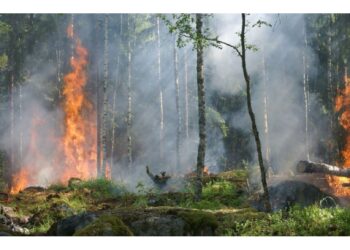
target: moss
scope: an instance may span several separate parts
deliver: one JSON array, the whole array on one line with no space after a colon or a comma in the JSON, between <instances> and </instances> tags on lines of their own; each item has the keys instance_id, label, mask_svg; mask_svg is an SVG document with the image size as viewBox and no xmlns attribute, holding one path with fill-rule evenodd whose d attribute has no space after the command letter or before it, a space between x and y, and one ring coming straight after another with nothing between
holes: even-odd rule
<instances>
[{"instance_id":1,"label":"moss","mask_svg":"<svg viewBox=\"0 0 350 250\"><path fill-rule=\"evenodd\" d=\"M186 223L185 230L191 235L201 235L205 234L204 230L210 228L214 233L218 226L218 222L214 214L207 212L196 210L182 210L184 211L179 211L178 214Z\"/></svg>"},{"instance_id":2,"label":"moss","mask_svg":"<svg viewBox=\"0 0 350 250\"><path fill-rule=\"evenodd\" d=\"M248 177L248 171L244 169L236 169L238 170L233 170L219 173L218 176L219 177L223 179L230 179L235 180L233 179L240 180L246 180Z\"/></svg>"},{"instance_id":3,"label":"moss","mask_svg":"<svg viewBox=\"0 0 350 250\"><path fill-rule=\"evenodd\" d=\"M49 191L61 192L67 190L67 186L64 185L59 183L55 183L57 184L51 184L48 188Z\"/></svg>"},{"instance_id":4,"label":"moss","mask_svg":"<svg viewBox=\"0 0 350 250\"><path fill-rule=\"evenodd\" d=\"M113 215L106 215L108 214L100 216L97 220L83 228L77 231L74 235L75 236L132 236L133 234L131 231L117 216Z\"/></svg>"}]
</instances>

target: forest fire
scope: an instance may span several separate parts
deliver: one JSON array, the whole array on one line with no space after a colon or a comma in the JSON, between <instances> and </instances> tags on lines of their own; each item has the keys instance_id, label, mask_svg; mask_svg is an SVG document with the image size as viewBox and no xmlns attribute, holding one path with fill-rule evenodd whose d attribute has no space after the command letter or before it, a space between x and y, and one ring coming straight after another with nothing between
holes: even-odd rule
<instances>
[{"instance_id":1,"label":"forest fire","mask_svg":"<svg viewBox=\"0 0 350 250\"><path fill-rule=\"evenodd\" d=\"M349 79L346 75L344 78L345 86L344 90L340 91L336 97L335 102L335 112L341 112L339 118L339 122L346 132L347 132L345 145L343 150L342 155L344 159L344 165L343 163L344 168L350 168L350 109L349 111L350 103L350 92ZM328 176L328 181L333 190L336 195L341 196L350 196L350 189L344 186L349 182L349 178L345 177L332 176Z\"/></svg>"},{"instance_id":2,"label":"forest fire","mask_svg":"<svg viewBox=\"0 0 350 250\"><path fill-rule=\"evenodd\" d=\"M64 99L63 108L65 115L65 130L62 143L65 161L65 166L60 181L67 182L72 177L77 177L82 179L86 179L96 177L97 173L96 168L96 160L97 156L96 151L96 125L94 121L94 111L92 103L88 99L84 90L87 80L87 76L85 71L87 64L87 58L88 54L87 49L82 46L80 39L74 36L73 25L69 25L67 29L67 34L69 38L73 39L75 46L75 52L71 59L70 64L73 70L64 77L64 82L63 93Z\"/></svg>"},{"instance_id":3,"label":"forest fire","mask_svg":"<svg viewBox=\"0 0 350 250\"><path fill-rule=\"evenodd\" d=\"M13 194L17 193L22 190L29 185L29 174L27 170L27 168L23 167L25 168L20 169L18 173L15 175L14 176L12 180L12 185L10 191L11 194Z\"/></svg>"},{"instance_id":4,"label":"forest fire","mask_svg":"<svg viewBox=\"0 0 350 250\"><path fill-rule=\"evenodd\" d=\"M49 167L53 182L67 183L70 178L74 177L82 179L88 179L95 178L97 174L96 158L97 160L96 137L97 133L95 112L93 104L88 98L85 89L87 81L87 76L86 69L88 61L88 51L82 44L80 40L73 31L73 26L71 23L67 28L67 35L74 45L74 50L70 59L71 71L64 76L63 95L63 99L61 106L64 113L64 125L58 137L52 132L53 138L50 143L57 145L56 150L50 162L45 161L43 153L38 149L43 147L37 140L37 135L40 129L40 125L44 120L33 118L30 133L30 141L28 146L28 150L31 160L27 160L21 167L12 177L10 193L17 193L30 185L37 185L40 179L39 174L40 164L49 164Z\"/></svg>"}]
</instances>

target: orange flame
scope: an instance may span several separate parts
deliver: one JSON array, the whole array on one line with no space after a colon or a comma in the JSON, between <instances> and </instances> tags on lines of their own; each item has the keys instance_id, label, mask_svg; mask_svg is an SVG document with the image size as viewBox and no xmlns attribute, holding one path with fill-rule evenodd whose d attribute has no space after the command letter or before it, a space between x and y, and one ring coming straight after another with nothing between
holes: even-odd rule
<instances>
[{"instance_id":1,"label":"orange flame","mask_svg":"<svg viewBox=\"0 0 350 250\"><path fill-rule=\"evenodd\" d=\"M67 31L67 35L75 41L75 52L69 63L73 70L64 77L64 82L63 93L64 99L63 108L65 115L65 130L62 144L65 161L65 166L60 180L66 182L72 177L77 177L83 179L95 178L97 174L96 167L96 160L97 156L96 149L96 125L94 121L94 110L91 101L88 99L84 89L87 82L87 77L86 70L88 53L86 48L82 44L79 38L74 36L73 25L69 25Z\"/></svg>"},{"instance_id":2,"label":"orange flame","mask_svg":"<svg viewBox=\"0 0 350 250\"><path fill-rule=\"evenodd\" d=\"M27 172L27 168L21 168L18 173L15 174L12 179L12 183L10 191L11 194L13 194L17 193L27 187L29 183L30 174Z\"/></svg>"},{"instance_id":3,"label":"orange flame","mask_svg":"<svg viewBox=\"0 0 350 250\"><path fill-rule=\"evenodd\" d=\"M67 30L67 34L68 38L73 38L74 34L74 26L75 25L71 24L69 26L68 24Z\"/></svg>"},{"instance_id":4,"label":"orange flame","mask_svg":"<svg viewBox=\"0 0 350 250\"><path fill-rule=\"evenodd\" d=\"M62 106L64 113L64 129L62 136L54 136L53 142L57 151L50 161L45 160L46 155L41 155L39 150L43 145L37 146L41 142L37 142L37 134L40 133L40 122L43 119L33 119L30 134L30 143L28 147L28 154L32 160L28 160L21 168L18 172L13 175L12 182L11 193L17 193L27 186L39 183L39 171L41 166L36 165L45 163L50 164L49 169L54 176L52 181L57 182L67 183L70 178L75 177L82 179L89 179L97 177L97 151L96 147L97 141L97 131L95 110L85 91L87 80L86 68L88 63L88 52L74 32L73 26L71 23L67 28L67 34L68 38L72 39L74 51L70 61L71 71L64 76L63 95L63 101ZM108 164L106 170L105 177L110 179L111 171Z\"/></svg>"},{"instance_id":5,"label":"orange flame","mask_svg":"<svg viewBox=\"0 0 350 250\"><path fill-rule=\"evenodd\" d=\"M30 132L30 142L28 146L28 150L30 153L30 160L24 165L15 173L13 174L12 179L10 191L11 194L17 193L33 183L35 178L34 177L35 173L37 173L37 169L36 162L39 161L44 162L39 150L37 147L38 143L37 142L37 138L38 136L37 131L44 122L38 115L32 119L31 123Z\"/></svg>"},{"instance_id":6,"label":"orange flame","mask_svg":"<svg viewBox=\"0 0 350 250\"><path fill-rule=\"evenodd\" d=\"M335 112L341 112L341 115L339 117L339 121L340 125L344 128L347 133L346 138L346 142L343 150L342 151L342 155L344 159L344 168L350 168L350 92L349 79L346 73L344 78L345 86L344 90L340 91L336 97L335 102ZM342 186L344 184L350 182L350 179L346 177L328 176L327 178L330 186L333 190L335 195L342 196L350 196L350 189Z\"/></svg>"}]
</instances>

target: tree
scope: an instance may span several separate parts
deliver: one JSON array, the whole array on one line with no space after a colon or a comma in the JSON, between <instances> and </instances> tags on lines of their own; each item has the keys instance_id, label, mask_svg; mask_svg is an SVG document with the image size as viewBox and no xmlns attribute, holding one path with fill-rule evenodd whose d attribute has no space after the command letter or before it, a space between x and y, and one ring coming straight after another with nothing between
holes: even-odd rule
<instances>
[{"instance_id":1,"label":"tree","mask_svg":"<svg viewBox=\"0 0 350 250\"><path fill-rule=\"evenodd\" d=\"M127 53L128 63L127 65L128 69L128 74L127 87L128 97L127 118L127 145L128 165L128 169L131 170L132 166L132 138L131 134L132 120L132 100L131 85L132 81L131 77L132 67L132 54L131 41L132 37L131 32L131 17L132 16L128 15L127 23L129 36L128 37Z\"/></svg>"},{"instance_id":2,"label":"tree","mask_svg":"<svg viewBox=\"0 0 350 250\"><path fill-rule=\"evenodd\" d=\"M100 51L99 41L100 25L101 21L97 15L95 22L95 35L93 38L95 42L96 46L96 52L94 60L95 62L95 70L96 70L95 74L96 78L95 80L96 102L96 128L97 132L96 134L97 140L96 138L97 146L96 144L97 155L96 166L97 172L97 176L101 176L102 175L101 148L101 115L101 97L100 76L100 64L98 60L98 56Z\"/></svg>"},{"instance_id":3,"label":"tree","mask_svg":"<svg viewBox=\"0 0 350 250\"><path fill-rule=\"evenodd\" d=\"M202 193L202 186L203 172L205 161L206 139L206 115L205 94L204 71L204 60L203 51L205 47L210 45L205 38L205 32L208 30L203 30L203 18L204 14L196 14L195 18L190 14L173 15L174 23L173 23L165 17L162 17L171 33L177 33L177 47L184 47L187 43L191 42L196 50L197 61L196 65L197 77L198 101L198 114L199 136L199 140L197 158L196 174L195 189L195 193L194 197L197 201L201 199Z\"/></svg>"},{"instance_id":4,"label":"tree","mask_svg":"<svg viewBox=\"0 0 350 250\"><path fill-rule=\"evenodd\" d=\"M174 49L174 69L175 89L175 94L176 110L177 122L176 141L176 168L179 169L180 167L180 141L181 127L181 123L180 104L180 100L179 81L178 62L178 55L176 43L176 39L175 38Z\"/></svg>"},{"instance_id":5,"label":"tree","mask_svg":"<svg viewBox=\"0 0 350 250\"><path fill-rule=\"evenodd\" d=\"M187 140L189 136L189 104L188 95L189 97L188 90L188 58L187 51L185 48L184 59L184 88L185 94L184 92L185 98L185 114L184 118L185 120L184 124L185 128L185 135Z\"/></svg>"},{"instance_id":6,"label":"tree","mask_svg":"<svg viewBox=\"0 0 350 250\"><path fill-rule=\"evenodd\" d=\"M271 212L271 205L269 200L269 196L266 178L266 172L263 160L262 153L261 144L254 114L251 101L251 93L250 78L247 70L246 61L246 40L245 36L246 30L246 16L243 12L242 17L242 23L240 36L241 44L241 51L239 55L241 59L243 73L246 84L247 103L248 111L251 121L252 128L256 144L261 175L261 181L263 186L264 192L264 203L266 211Z\"/></svg>"},{"instance_id":7,"label":"tree","mask_svg":"<svg viewBox=\"0 0 350 250\"><path fill-rule=\"evenodd\" d=\"M160 155L159 159L161 165L163 161L163 150L164 130L164 118L163 97L163 89L161 77L161 49L160 28L160 18L158 15L156 21L157 23L157 63L158 69L157 73L158 73L157 77L159 90L159 109L160 113L159 122L159 144L160 152L159 150Z\"/></svg>"},{"instance_id":8,"label":"tree","mask_svg":"<svg viewBox=\"0 0 350 250\"><path fill-rule=\"evenodd\" d=\"M102 177L106 178L106 174L107 154L107 140L106 136L107 132L107 121L108 107L107 96L108 74L108 62L109 64L108 55L108 15L105 15L104 18L104 71L103 92L103 107L102 138Z\"/></svg>"},{"instance_id":9,"label":"tree","mask_svg":"<svg viewBox=\"0 0 350 250\"><path fill-rule=\"evenodd\" d=\"M199 132L199 140L197 160L196 182L195 189L195 200L200 200L202 195L202 184L203 172L205 160L206 138L206 132L205 101L205 93L204 76L204 72L203 49L204 47L202 39L203 34L202 31L203 27L202 14L196 14L196 24L197 44L196 48L197 58L196 68L197 72L197 78L198 98Z\"/></svg>"},{"instance_id":10,"label":"tree","mask_svg":"<svg viewBox=\"0 0 350 250\"><path fill-rule=\"evenodd\" d=\"M112 172L114 168L113 165L114 165L114 161L115 141L116 119L116 115L117 111L116 112L116 107L117 89L120 83L121 75L120 77L121 71L120 73L121 55L121 51L120 53L121 47L121 38L123 31L123 16L124 15L120 14L120 26L119 35L118 46L117 65L116 69L117 75L116 80L113 91L113 102L112 106L111 125L112 130L111 143L111 158L110 163L111 175L112 177Z\"/></svg>"},{"instance_id":11,"label":"tree","mask_svg":"<svg viewBox=\"0 0 350 250\"><path fill-rule=\"evenodd\" d=\"M253 111L251 99L251 88L250 77L247 70L246 59L246 51L250 49L250 50L254 50L258 49L254 46L246 43L246 29L248 25L246 23L246 14L242 13L241 16L242 17L241 32L239 33L240 43L237 45L233 45L228 43L221 40L217 37L213 38L208 36L203 37L203 39L209 42L216 47L220 48L224 45L229 47L233 49L236 54L240 57L241 61L244 78L246 85L246 94L247 96L246 101L249 115L251 122L252 130L254 137L258 156L258 160L260 169L261 179L262 184L264 193L263 196L264 200L265 210L269 212L271 211L271 205L270 203L266 177L266 171L263 160L261 143L258 130L256 123L255 115ZM252 27L266 25L272 26L264 21L259 20Z\"/></svg>"},{"instance_id":12,"label":"tree","mask_svg":"<svg viewBox=\"0 0 350 250\"><path fill-rule=\"evenodd\" d=\"M265 55L263 54L262 64L263 76L263 89L264 95L263 99L264 111L264 128L266 144L265 149L265 158L268 165L268 168L273 172L270 159L271 150L270 145L269 125L269 118L268 105L269 101L267 91L267 87L268 77L266 68Z\"/></svg>"},{"instance_id":13,"label":"tree","mask_svg":"<svg viewBox=\"0 0 350 250\"><path fill-rule=\"evenodd\" d=\"M304 45L302 57L303 59L303 85L304 99L305 119L305 139L306 155L306 159L310 161L309 142L309 82L308 67L309 69L307 54L308 42L307 38L305 24L304 27Z\"/></svg>"}]
</instances>

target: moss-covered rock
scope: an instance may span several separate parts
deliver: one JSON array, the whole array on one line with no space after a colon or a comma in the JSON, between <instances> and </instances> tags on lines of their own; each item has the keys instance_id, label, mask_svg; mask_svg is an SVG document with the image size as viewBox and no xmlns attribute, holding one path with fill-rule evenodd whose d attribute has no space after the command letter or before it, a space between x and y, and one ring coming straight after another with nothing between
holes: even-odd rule
<instances>
[{"instance_id":1,"label":"moss-covered rock","mask_svg":"<svg viewBox=\"0 0 350 250\"><path fill-rule=\"evenodd\" d=\"M73 235L79 230L94 222L94 221L98 219L98 215L96 213L90 212L85 212L80 214L71 216L58 221L53 224L47 232L48 235L53 236L71 236Z\"/></svg>"},{"instance_id":2,"label":"moss-covered rock","mask_svg":"<svg viewBox=\"0 0 350 250\"><path fill-rule=\"evenodd\" d=\"M216 218L214 214L207 212L196 210L183 210L185 211L180 211L178 212L178 216L180 216L186 222L185 229L187 235L196 235L194 236L202 235L211 236L215 234L215 231L218 226L218 223Z\"/></svg>"},{"instance_id":3,"label":"moss-covered rock","mask_svg":"<svg viewBox=\"0 0 350 250\"><path fill-rule=\"evenodd\" d=\"M77 231L74 235L75 236L132 236L133 234L131 231L117 216L105 214L101 216L95 221L83 228Z\"/></svg>"}]
</instances>

